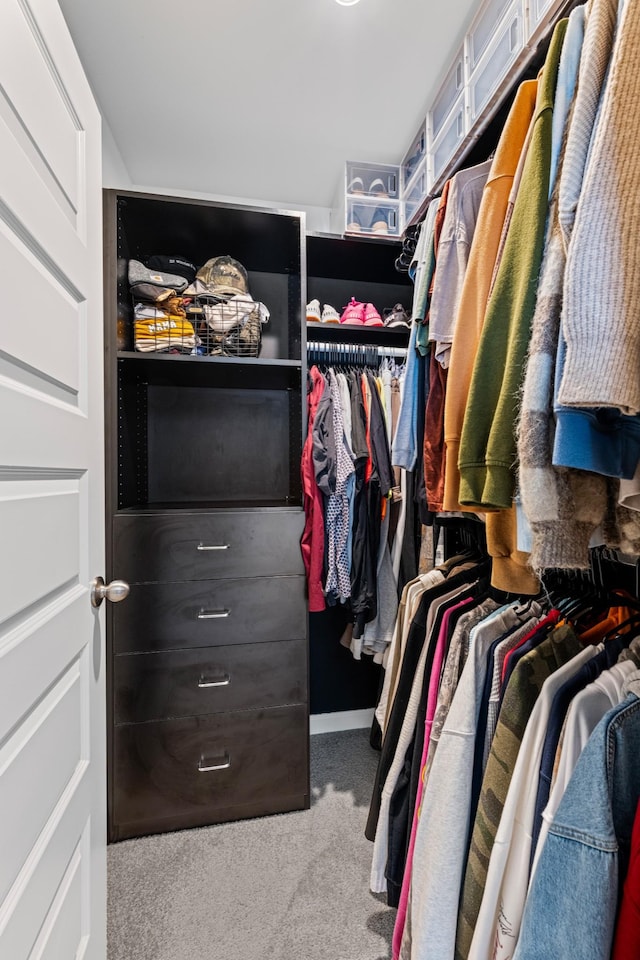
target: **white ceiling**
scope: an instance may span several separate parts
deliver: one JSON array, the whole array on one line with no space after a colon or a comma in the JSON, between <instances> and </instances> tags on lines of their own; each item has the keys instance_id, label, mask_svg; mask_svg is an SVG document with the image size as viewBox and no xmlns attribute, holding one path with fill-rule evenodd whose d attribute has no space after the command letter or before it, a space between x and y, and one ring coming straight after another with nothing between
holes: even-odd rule
<instances>
[{"instance_id":1,"label":"white ceiling","mask_svg":"<svg viewBox=\"0 0 640 960\"><path fill-rule=\"evenodd\" d=\"M59 0L90 81L134 183L282 203L330 207L345 159L398 162L409 143L479 0L363 0L350 8L325 0Z\"/></svg>"}]
</instances>

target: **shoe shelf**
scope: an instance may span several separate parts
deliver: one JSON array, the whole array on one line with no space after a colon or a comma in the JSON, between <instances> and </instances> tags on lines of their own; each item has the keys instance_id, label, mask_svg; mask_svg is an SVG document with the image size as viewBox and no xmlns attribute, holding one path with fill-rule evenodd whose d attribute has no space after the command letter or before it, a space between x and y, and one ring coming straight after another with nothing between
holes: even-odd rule
<instances>
[{"instance_id":1,"label":"shoe shelf","mask_svg":"<svg viewBox=\"0 0 640 960\"><path fill-rule=\"evenodd\" d=\"M353 297L361 303L372 303L381 315L398 304L410 312L413 298L413 285L408 276L395 270L394 262L401 249L399 241L380 243L363 236L345 238L324 234L308 234L306 239L307 281L307 301L318 300L321 310L327 305L332 306L340 316ZM306 324L307 342L339 342L401 346L408 342L409 331L405 329L332 323L310 322Z\"/></svg>"},{"instance_id":2,"label":"shoe shelf","mask_svg":"<svg viewBox=\"0 0 640 960\"><path fill-rule=\"evenodd\" d=\"M408 345L410 332L408 328L394 328L341 324L307 323L307 342L353 343L359 345L370 345L403 347Z\"/></svg>"}]
</instances>

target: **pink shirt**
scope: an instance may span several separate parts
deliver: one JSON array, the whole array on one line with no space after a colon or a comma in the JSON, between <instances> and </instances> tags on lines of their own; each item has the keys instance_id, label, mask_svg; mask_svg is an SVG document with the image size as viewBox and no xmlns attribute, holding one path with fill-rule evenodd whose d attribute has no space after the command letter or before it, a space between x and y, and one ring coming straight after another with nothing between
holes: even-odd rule
<instances>
[{"instance_id":1,"label":"pink shirt","mask_svg":"<svg viewBox=\"0 0 640 960\"><path fill-rule=\"evenodd\" d=\"M317 367L313 366L309 372L312 388L308 395L308 430L303 449L301 463L301 474L304 498L305 526L301 541L301 551L308 583L309 612L320 612L325 610L325 600L323 586L324 541L325 535L323 498L315 479L312 457L313 439L313 426L318 406L326 385L325 379Z\"/></svg>"}]
</instances>

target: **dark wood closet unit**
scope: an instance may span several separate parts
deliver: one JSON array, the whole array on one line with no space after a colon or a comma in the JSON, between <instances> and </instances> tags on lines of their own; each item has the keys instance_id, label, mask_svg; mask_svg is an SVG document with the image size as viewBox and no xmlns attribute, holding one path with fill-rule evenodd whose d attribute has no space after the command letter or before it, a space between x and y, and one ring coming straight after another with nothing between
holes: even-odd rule
<instances>
[{"instance_id":1,"label":"dark wood closet unit","mask_svg":"<svg viewBox=\"0 0 640 960\"><path fill-rule=\"evenodd\" d=\"M107 574L130 582L130 597L108 610L108 815L110 840L304 808L309 806L307 605L299 542L304 524L300 464L306 400L304 220L300 215L160 196L106 190L104 198L107 449ZM212 357L138 353L133 350L133 308L127 277L128 260L145 260L154 254L181 255L199 266L212 257L229 253L247 268L251 295L270 309L259 358Z\"/></svg>"},{"instance_id":2,"label":"dark wood closet unit","mask_svg":"<svg viewBox=\"0 0 640 960\"><path fill-rule=\"evenodd\" d=\"M399 242L310 233L307 237L307 298L320 300L321 306L328 302L340 312L353 296L361 302L373 302L380 312L400 302L410 313L413 295L413 286L407 275L395 271L394 262L402 249ZM349 650L339 644L348 620L342 607L332 607L321 613L310 613L310 702L312 714L368 709L376 705L380 680L380 667L367 655L357 662ZM315 342L342 344L370 344L382 346L407 347L409 336L408 330L311 323L307 325L307 339L310 346Z\"/></svg>"}]
</instances>

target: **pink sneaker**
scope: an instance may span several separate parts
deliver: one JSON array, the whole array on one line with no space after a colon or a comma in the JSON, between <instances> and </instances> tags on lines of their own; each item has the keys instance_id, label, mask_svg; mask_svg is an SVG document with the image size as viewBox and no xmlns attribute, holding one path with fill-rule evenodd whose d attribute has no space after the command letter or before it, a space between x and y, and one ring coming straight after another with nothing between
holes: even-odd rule
<instances>
[{"instance_id":1,"label":"pink sneaker","mask_svg":"<svg viewBox=\"0 0 640 960\"><path fill-rule=\"evenodd\" d=\"M365 305L365 316L364 323L368 326L382 326L384 325L381 317L374 305L371 302Z\"/></svg>"},{"instance_id":2,"label":"pink sneaker","mask_svg":"<svg viewBox=\"0 0 640 960\"><path fill-rule=\"evenodd\" d=\"M357 302L353 296L351 300L344 310L340 319L340 324L355 325L364 325L365 319L365 306L362 302Z\"/></svg>"}]
</instances>

